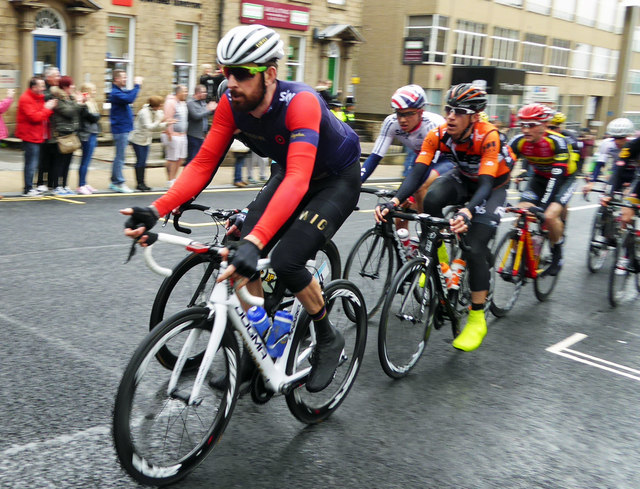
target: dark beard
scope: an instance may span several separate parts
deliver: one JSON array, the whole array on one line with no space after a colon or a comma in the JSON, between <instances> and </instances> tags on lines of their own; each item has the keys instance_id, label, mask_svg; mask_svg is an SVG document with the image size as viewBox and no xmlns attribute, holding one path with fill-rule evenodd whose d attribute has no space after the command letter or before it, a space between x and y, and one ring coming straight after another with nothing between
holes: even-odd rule
<instances>
[{"instance_id":1,"label":"dark beard","mask_svg":"<svg viewBox=\"0 0 640 489\"><path fill-rule=\"evenodd\" d=\"M261 85L262 89L261 93L256 97L249 98L245 96L244 100L232 100L232 105L233 109L242 112L250 112L256 109L264 99L266 92L266 86L263 74L261 72L262 81Z\"/></svg>"}]
</instances>

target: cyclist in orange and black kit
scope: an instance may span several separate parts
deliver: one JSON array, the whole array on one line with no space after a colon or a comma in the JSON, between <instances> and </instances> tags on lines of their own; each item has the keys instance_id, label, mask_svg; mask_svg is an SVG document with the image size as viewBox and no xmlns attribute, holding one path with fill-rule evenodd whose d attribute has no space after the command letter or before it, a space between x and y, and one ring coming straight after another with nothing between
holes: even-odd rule
<instances>
[{"instance_id":1,"label":"cyclist in orange and black kit","mask_svg":"<svg viewBox=\"0 0 640 489\"><path fill-rule=\"evenodd\" d=\"M552 253L552 261L546 273L553 276L558 274L562 266L562 252L563 236L568 203L577 185L575 174L577 167L572 157L572 149L567 139L559 133L549 130L548 125L555 113L553 109L542 104L530 104L521 108L517 113L522 133L514 137L509 144L515 155L525 160L533 170L533 176L521 196L520 208L538 206L545 210L545 225L548 229Z\"/></svg>"},{"instance_id":2,"label":"cyclist in orange and black kit","mask_svg":"<svg viewBox=\"0 0 640 489\"><path fill-rule=\"evenodd\" d=\"M437 159L437 154L452 161L456 168L435 180L426 196L423 205L424 212L441 218L443 208L450 205L465 205L451 221L451 230L457 233L467 233L467 241L471 249L463 255L468 267L472 300L471 310L464 331L452 342L455 348L466 351L474 350L480 346L487 331L484 309L490 283L489 242L494 235L503 213L511 170L515 159L508 146L501 144L500 135L496 127L490 123L481 121L479 114L487 105L487 95L485 91L470 84L461 84L452 87L447 93L445 111L445 124L432 130L427 134L413 169L402 184L396 195L390 202L378 206L375 211L376 221L383 221L389 210L398 205L415 192L427 177Z\"/></svg>"}]
</instances>

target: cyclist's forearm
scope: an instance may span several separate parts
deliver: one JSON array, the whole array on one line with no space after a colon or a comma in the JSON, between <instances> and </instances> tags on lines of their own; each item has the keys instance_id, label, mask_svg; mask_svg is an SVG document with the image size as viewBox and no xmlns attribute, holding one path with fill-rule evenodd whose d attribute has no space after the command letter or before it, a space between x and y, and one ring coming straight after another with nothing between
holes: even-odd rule
<instances>
[{"instance_id":1,"label":"cyclist's forearm","mask_svg":"<svg viewBox=\"0 0 640 489\"><path fill-rule=\"evenodd\" d=\"M401 203L414 193L428 177L431 170L431 165L427 165L419 163L416 163L407 177L406 177L401 186L396 194L396 196Z\"/></svg>"},{"instance_id":2,"label":"cyclist's forearm","mask_svg":"<svg viewBox=\"0 0 640 489\"><path fill-rule=\"evenodd\" d=\"M371 153L362 166L361 171L361 182L364 183L374 171L377 166L381 160L383 156L373 153Z\"/></svg>"},{"instance_id":3,"label":"cyclist's forearm","mask_svg":"<svg viewBox=\"0 0 640 489\"><path fill-rule=\"evenodd\" d=\"M493 186L494 178L490 175L479 175L479 184L477 189L466 207L473 214L476 207L480 205L490 197Z\"/></svg>"},{"instance_id":4,"label":"cyclist's forearm","mask_svg":"<svg viewBox=\"0 0 640 489\"><path fill-rule=\"evenodd\" d=\"M595 182L599 175L601 170L605 164L605 161L596 161L593 172L591 180L593 182Z\"/></svg>"}]
</instances>

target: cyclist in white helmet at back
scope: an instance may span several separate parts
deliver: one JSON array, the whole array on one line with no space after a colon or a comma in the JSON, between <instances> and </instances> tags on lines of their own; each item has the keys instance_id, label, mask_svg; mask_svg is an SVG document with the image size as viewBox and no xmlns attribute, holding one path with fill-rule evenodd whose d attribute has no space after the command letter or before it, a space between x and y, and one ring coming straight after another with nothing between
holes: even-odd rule
<instances>
[{"instance_id":1,"label":"cyclist in white helmet at back","mask_svg":"<svg viewBox=\"0 0 640 489\"><path fill-rule=\"evenodd\" d=\"M428 132L433 129L442 125L445 121L441 115L423 110L427 100L424 90L420 86L413 84L398 88L391 98L391 106L394 110L394 113L386 117L382 125L381 130L371 153L363 165L361 171L361 179L363 183L368 179L388 150L394 138L398 139L405 146L414 152L414 160L417 155ZM431 183L440 175L445 173L453 168L453 163L446 159L435 165L428 178L415 193L415 200L421 212L425 193Z\"/></svg>"},{"instance_id":2,"label":"cyclist in white helmet at back","mask_svg":"<svg viewBox=\"0 0 640 489\"><path fill-rule=\"evenodd\" d=\"M599 147L595 160L595 164L592 175L590 176L589 181L583 188L583 193L586 194L590 192L598 178L602 170L609 161L614 163L618 161L621 150L630 139L629 139L634 133L635 127L632 121L627 118L616 118L609 122L606 129L607 138L603 140ZM633 172L631 172L631 178L633 178Z\"/></svg>"}]
</instances>

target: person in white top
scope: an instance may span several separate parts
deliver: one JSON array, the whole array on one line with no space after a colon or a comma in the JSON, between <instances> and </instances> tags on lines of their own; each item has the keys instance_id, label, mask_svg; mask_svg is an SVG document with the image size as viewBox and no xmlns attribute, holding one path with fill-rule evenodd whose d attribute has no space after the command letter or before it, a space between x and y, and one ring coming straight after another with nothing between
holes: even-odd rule
<instances>
[{"instance_id":1,"label":"person in white top","mask_svg":"<svg viewBox=\"0 0 640 489\"><path fill-rule=\"evenodd\" d=\"M595 166L589 182L584 185L582 193L586 194L590 192L598 178L603 167L610 161L616 162L623 146L629 141L629 137L634 133L635 127L632 121L626 118L616 118L608 123L606 133L609 137L603 140L598 149L598 152L595 158Z\"/></svg>"},{"instance_id":2,"label":"person in white top","mask_svg":"<svg viewBox=\"0 0 640 489\"><path fill-rule=\"evenodd\" d=\"M381 130L371 153L363 165L361 171L361 180L363 184L372 174L380 161L385 155L394 138L399 140L406 147L417 155L428 132L446 123L442 116L424 110L427 100L425 92L420 86L413 84L399 88L392 96L390 103L395 112L386 117L382 125ZM438 176L447 172L453 168L453 164L444 158L435 164L428 178L414 195L419 211L429 186Z\"/></svg>"}]
</instances>

